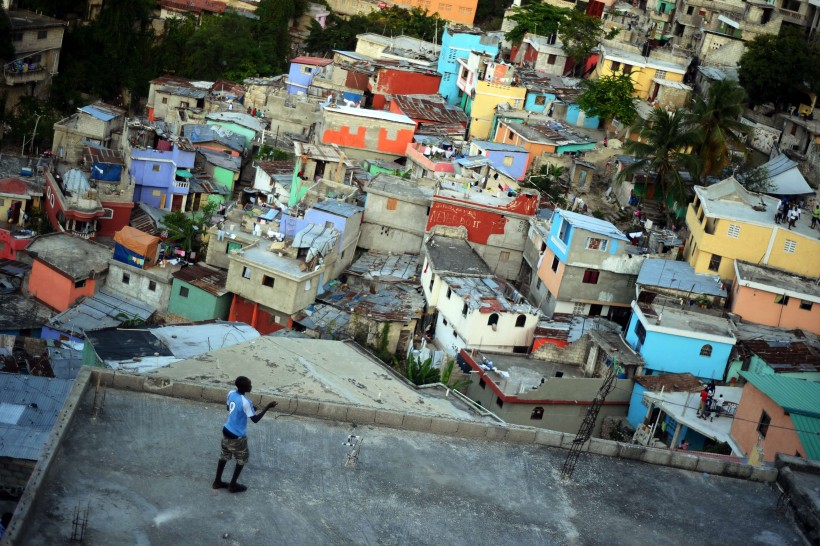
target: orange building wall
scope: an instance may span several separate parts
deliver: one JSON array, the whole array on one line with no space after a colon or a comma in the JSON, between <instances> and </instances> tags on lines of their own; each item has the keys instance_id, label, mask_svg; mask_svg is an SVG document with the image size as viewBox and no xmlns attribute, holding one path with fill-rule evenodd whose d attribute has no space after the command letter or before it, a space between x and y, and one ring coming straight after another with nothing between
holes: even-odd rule
<instances>
[{"instance_id":1,"label":"orange building wall","mask_svg":"<svg viewBox=\"0 0 820 546\"><path fill-rule=\"evenodd\" d=\"M322 142L328 144L336 144L341 146L345 146L359 148L365 148L365 137L367 132L367 128L362 126L356 128L356 132L352 133L350 127L344 126L337 131L330 129L325 130L322 137Z\"/></svg>"},{"instance_id":2,"label":"orange building wall","mask_svg":"<svg viewBox=\"0 0 820 546\"><path fill-rule=\"evenodd\" d=\"M404 155L408 144L412 141L414 134L414 130L410 129L406 130L400 130L396 131L396 138L394 139L389 138L389 131L384 128L379 128L378 150L383 152Z\"/></svg>"},{"instance_id":3,"label":"orange building wall","mask_svg":"<svg viewBox=\"0 0 820 546\"><path fill-rule=\"evenodd\" d=\"M535 157L539 156L544 153L555 153L555 146L538 143L534 143L524 139L516 133L512 131L512 138L510 138L510 131L507 125L501 124L496 128L496 133L493 139L495 142L515 145L520 146L527 150L529 154L526 167L527 172L530 168Z\"/></svg>"},{"instance_id":4,"label":"orange building wall","mask_svg":"<svg viewBox=\"0 0 820 546\"><path fill-rule=\"evenodd\" d=\"M397 2L391 2L398 6L407 7L416 7L428 10L430 15L437 14L444 20L472 26L475 17L477 5L477 0L401 0Z\"/></svg>"},{"instance_id":5,"label":"orange building wall","mask_svg":"<svg viewBox=\"0 0 820 546\"><path fill-rule=\"evenodd\" d=\"M29 292L36 298L53 309L61 312L67 310L80 296L92 296L95 291L95 281L90 279L85 281L85 286L75 288L74 281L63 274L51 268L36 258L33 263L28 285Z\"/></svg>"},{"instance_id":6,"label":"orange building wall","mask_svg":"<svg viewBox=\"0 0 820 546\"><path fill-rule=\"evenodd\" d=\"M555 257L554 253L549 247L545 249L541 264L537 272L539 278L555 299L559 294L559 290L565 269L565 264L559 260L558 264L557 271L552 271L552 264Z\"/></svg>"},{"instance_id":7,"label":"orange building wall","mask_svg":"<svg viewBox=\"0 0 820 546\"><path fill-rule=\"evenodd\" d=\"M775 304L775 294L734 283L731 311L737 314L745 321L758 324L789 329L799 328L820 335L820 304L814 303L811 310L800 309L801 300L792 296L786 305Z\"/></svg>"},{"instance_id":8,"label":"orange building wall","mask_svg":"<svg viewBox=\"0 0 820 546\"><path fill-rule=\"evenodd\" d=\"M783 409L753 385L748 382L744 387L740 403L736 411L736 416L732 424L731 435L747 457L757 444L759 436L757 428L763 410L770 416L771 422L765 438L761 442L763 449L763 460L772 462L778 452L793 456L798 453L805 458L806 453L794 428L793 422Z\"/></svg>"}]
</instances>

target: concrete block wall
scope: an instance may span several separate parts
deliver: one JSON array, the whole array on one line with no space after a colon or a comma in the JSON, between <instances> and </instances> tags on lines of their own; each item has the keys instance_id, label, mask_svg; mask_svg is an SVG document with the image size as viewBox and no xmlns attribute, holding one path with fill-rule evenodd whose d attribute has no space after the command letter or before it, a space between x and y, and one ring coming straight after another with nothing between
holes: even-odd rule
<instances>
[{"instance_id":1,"label":"concrete block wall","mask_svg":"<svg viewBox=\"0 0 820 546\"><path fill-rule=\"evenodd\" d=\"M17 459L2 457L0 460L0 490L14 495L21 494L27 483L35 467L36 461Z\"/></svg>"},{"instance_id":2,"label":"concrete block wall","mask_svg":"<svg viewBox=\"0 0 820 546\"><path fill-rule=\"evenodd\" d=\"M275 411L316 418L421 432L484 440L538 445L568 449L574 440L575 434L515 425L486 422L469 421L321 401L253 393L250 398L255 405L262 406L275 399L279 404ZM647 463L761 482L771 482L778 478L778 469L770 467L757 467L726 460L593 438L587 442L583 452L641 461ZM82 372L88 375L84 380L92 389L99 382L100 386L168 396L195 401L224 404L226 387L208 386L129 374L107 370L83 368Z\"/></svg>"},{"instance_id":3,"label":"concrete block wall","mask_svg":"<svg viewBox=\"0 0 820 546\"><path fill-rule=\"evenodd\" d=\"M584 364L592 344L589 336L583 336L579 339L563 348L551 343L544 344L532 353L530 358L547 361L558 361L570 364L575 364L580 366Z\"/></svg>"},{"instance_id":4,"label":"concrete block wall","mask_svg":"<svg viewBox=\"0 0 820 546\"><path fill-rule=\"evenodd\" d=\"M807 474L820 475L820 463L778 453L774 464L778 470L777 483L782 491L783 499L792 512L795 521L811 544L820 544L820 503L818 503L816 489L811 487L810 482L799 476L799 474Z\"/></svg>"}]
</instances>

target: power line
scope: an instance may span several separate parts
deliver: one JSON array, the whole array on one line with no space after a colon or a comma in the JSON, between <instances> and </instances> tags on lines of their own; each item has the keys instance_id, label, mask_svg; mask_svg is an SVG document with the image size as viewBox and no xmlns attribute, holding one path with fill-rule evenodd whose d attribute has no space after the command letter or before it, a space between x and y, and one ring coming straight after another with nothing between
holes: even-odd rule
<instances>
[{"instance_id":1,"label":"power line","mask_svg":"<svg viewBox=\"0 0 820 546\"><path fill-rule=\"evenodd\" d=\"M820 431L811 431L801 430L791 427L770 424L767 428L775 428L819 436L820 436ZM695 409L694 407L679 403L666 400L653 399L663 403L675 406L680 406L684 408L690 408ZM741 418L734 415L726 415L726 417L731 417L731 419L746 422L758 424L759 421ZM626 392L633 392L626 389L619 388L617 385L613 388Z\"/></svg>"}]
</instances>

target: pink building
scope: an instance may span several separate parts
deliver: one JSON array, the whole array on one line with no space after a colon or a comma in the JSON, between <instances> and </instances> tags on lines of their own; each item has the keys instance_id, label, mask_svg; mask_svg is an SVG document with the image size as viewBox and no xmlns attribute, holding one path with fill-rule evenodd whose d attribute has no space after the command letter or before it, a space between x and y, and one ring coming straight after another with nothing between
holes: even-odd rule
<instances>
[{"instance_id":1,"label":"pink building","mask_svg":"<svg viewBox=\"0 0 820 546\"><path fill-rule=\"evenodd\" d=\"M760 460L773 462L777 453L801 457L811 460L820 460L820 445L815 436L820 426L817 410L817 402L820 398L820 383L770 374L759 374L741 371L741 376L747 381L732 424L731 436L750 461Z\"/></svg>"},{"instance_id":2,"label":"pink building","mask_svg":"<svg viewBox=\"0 0 820 546\"><path fill-rule=\"evenodd\" d=\"M734 261L736 280L732 288L731 311L747 322L789 329L799 328L820 335L820 293L814 281L807 278L772 268L739 261Z\"/></svg>"}]
</instances>

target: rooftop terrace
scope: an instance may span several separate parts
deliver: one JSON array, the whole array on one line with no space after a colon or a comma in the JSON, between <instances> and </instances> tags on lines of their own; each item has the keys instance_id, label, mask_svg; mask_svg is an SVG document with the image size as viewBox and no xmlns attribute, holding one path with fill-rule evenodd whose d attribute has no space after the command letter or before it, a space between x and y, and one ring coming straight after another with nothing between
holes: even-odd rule
<instances>
[{"instance_id":1,"label":"rooftop terrace","mask_svg":"<svg viewBox=\"0 0 820 546\"><path fill-rule=\"evenodd\" d=\"M75 510L88 508L87 544L268 544L278 536L293 544L533 544L708 544L718 536L722 544L804 544L790 519L777 509L777 492L766 484L588 454L582 455L571 482L558 477L567 451L530 442L496 441L466 433L484 431L474 422L461 435L455 431L464 424L452 420L454 433L434 434L400 424L394 428L364 422L345 409L339 421L291 414L286 408L249 427L251 456L242 480L250 489L237 496L210 488L219 448L219 429L225 419L224 390L209 392L210 402L108 388L100 415L93 417L94 381L71 392L66 420L45 455L50 467L40 466L14 516L8 538L18 544L64 544L70 540ZM355 467L343 466L349 448L343 445L351 433L364 438ZM148 388L183 388L154 382ZM524 433L524 427L512 427L508 433ZM698 460L690 454L679 454L679 458ZM539 431L544 439L552 433Z\"/></svg>"}]
</instances>

